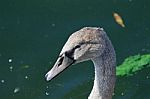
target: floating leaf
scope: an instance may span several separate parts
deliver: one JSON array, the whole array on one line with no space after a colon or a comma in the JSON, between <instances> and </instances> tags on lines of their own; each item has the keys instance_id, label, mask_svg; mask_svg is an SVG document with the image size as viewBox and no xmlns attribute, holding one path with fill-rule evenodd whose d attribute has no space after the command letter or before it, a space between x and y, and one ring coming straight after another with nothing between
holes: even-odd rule
<instances>
[{"instance_id":1,"label":"floating leaf","mask_svg":"<svg viewBox=\"0 0 150 99\"><path fill-rule=\"evenodd\" d=\"M113 13L113 16L115 20L120 26L125 27L122 17L117 13Z\"/></svg>"}]
</instances>

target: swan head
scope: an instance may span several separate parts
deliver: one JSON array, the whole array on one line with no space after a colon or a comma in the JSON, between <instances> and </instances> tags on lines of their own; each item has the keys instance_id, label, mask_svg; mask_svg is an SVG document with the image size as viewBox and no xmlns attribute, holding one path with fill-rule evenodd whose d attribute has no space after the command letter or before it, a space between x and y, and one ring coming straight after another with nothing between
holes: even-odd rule
<instances>
[{"instance_id":1,"label":"swan head","mask_svg":"<svg viewBox=\"0 0 150 99\"><path fill-rule=\"evenodd\" d=\"M84 61L92 59L97 57L101 55L103 52L105 48L105 33L103 29L102 28L92 27L86 27L76 32L71 35L66 43L62 49L58 58L52 69L45 75L47 82L55 77L68 67L74 64Z\"/></svg>"}]
</instances>

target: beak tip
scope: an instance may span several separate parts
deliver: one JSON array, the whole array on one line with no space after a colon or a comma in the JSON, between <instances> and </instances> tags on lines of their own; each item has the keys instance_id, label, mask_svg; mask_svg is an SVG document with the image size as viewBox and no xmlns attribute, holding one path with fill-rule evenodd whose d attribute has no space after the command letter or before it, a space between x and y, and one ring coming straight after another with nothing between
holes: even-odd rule
<instances>
[{"instance_id":1,"label":"beak tip","mask_svg":"<svg viewBox=\"0 0 150 99\"><path fill-rule=\"evenodd\" d=\"M45 75L46 81L50 81L50 78L48 73Z\"/></svg>"}]
</instances>

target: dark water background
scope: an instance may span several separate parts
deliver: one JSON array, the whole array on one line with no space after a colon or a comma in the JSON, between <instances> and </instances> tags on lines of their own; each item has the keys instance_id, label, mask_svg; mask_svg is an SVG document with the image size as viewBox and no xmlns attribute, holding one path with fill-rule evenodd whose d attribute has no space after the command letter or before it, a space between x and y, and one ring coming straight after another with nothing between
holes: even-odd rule
<instances>
[{"instance_id":1,"label":"dark water background","mask_svg":"<svg viewBox=\"0 0 150 99\"><path fill-rule=\"evenodd\" d=\"M86 62L75 65L70 68L64 72L57 78L50 82L46 82L44 76L47 71L52 67L63 45L66 41L69 35L79 29L85 26L94 26L103 27L106 31L112 41L116 51L117 55L117 63L121 64L123 60L127 57L131 55L141 54L145 54L150 53L150 0L0 0L0 82L0 99L87 99L88 96L92 87L93 80L94 74L94 69L91 62ZM115 92L113 99L150 99L150 69L145 69L130 77L117 78L117 82ZM123 28L117 24L114 20L113 16L113 12L119 13L122 17L127 27Z\"/></svg>"}]
</instances>

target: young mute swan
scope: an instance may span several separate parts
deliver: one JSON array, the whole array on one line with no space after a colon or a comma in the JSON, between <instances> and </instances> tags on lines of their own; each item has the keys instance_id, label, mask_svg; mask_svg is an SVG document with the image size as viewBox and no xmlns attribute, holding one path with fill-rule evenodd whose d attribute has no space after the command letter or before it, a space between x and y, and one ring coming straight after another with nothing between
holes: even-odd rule
<instances>
[{"instance_id":1,"label":"young mute swan","mask_svg":"<svg viewBox=\"0 0 150 99\"><path fill-rule=\"evenodd\" d=\"M94 84L91 92L88 98L89 99L112 99L112 95L114 90L115 82L115 75L116 68L115 70L116 63L116 59L115 52L110 40L109 39L105 32L102 28L92 27L86 27L76 32L71 35L66 43L63 48L56 62L53 67L45 76L47 81L49 81L59 74L68 67L74 64L85 61L90 60L92 60L94 64L95 70L95 75Z\"/></svg>"}]
</instances>

